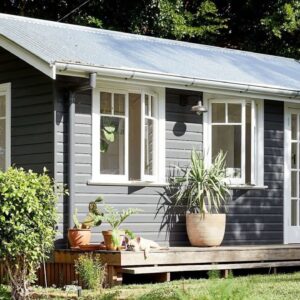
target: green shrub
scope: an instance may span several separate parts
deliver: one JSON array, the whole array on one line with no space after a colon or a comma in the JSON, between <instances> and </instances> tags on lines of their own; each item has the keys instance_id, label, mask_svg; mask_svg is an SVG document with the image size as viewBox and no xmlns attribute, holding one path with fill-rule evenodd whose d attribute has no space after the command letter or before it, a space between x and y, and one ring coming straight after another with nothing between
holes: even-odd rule
<instances>
[{"instance_id":1,"label":"green shrub","mask_svg":"<svg viewBox=\"0 0 300 300\"><path fill-rule=\"evenodd\" d=\"M104 282L105 276L105 265L103 265L99 256L96 256L92 254L84 254L79 256L79 257L75 262L75 268L76 272L79 276L79 277L82 282L84 287L89 289L98 290L102 288Z\"/></svg>"},{"instance_id":2,"label":"green shrub","mask_svg":"<svg viewBox=\"0 0 300 300\"><path fill-rule=\"evenodd\" d=\"M218 279L221 277L221 273L220 270L214 269L216 270L209 270L207 273L209 279Z\"/></svg>"},{"instance_id":3,"label":"green shrub","mask_svg":"<svg viewBox=\"0 0 300 300\"><path fill-rule=\"evenodd\" d=\"M17 299L27 299L29 296L28 286L35 280L36 271L42 262L53 247L55 235L55 227L57 219L56 204L58 193L53 181L45 172L39 175L31 171L26 171L21 168L10 168L5 172L0 172L0 259L5 266L12 292L12 298Z\"/></svg>"}]
</instances>

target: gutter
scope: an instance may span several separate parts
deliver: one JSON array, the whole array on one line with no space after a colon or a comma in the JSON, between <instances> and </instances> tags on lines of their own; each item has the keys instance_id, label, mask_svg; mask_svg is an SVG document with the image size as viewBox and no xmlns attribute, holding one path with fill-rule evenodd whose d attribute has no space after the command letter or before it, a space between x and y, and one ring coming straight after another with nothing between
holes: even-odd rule
<instances>
[{"instance_id":1,"label":"gutter","mask_svg":"<svg viewBox=\"0 0 300 300\"><path fill-rule=\"evenodd\" d=\"M173 74L154 73L141 70L123 70L114 68L98 67L67 63L59 63L55 63L56 72L68 72L66 71L85 73L95 73L100 76L105 76L119 78L126 80L151 81L166 85L181 85L185 87L195 87L213 89L219 89L249 94L265 94L265 95L295 99L300 99L300 90L291 90L273 86L263 86L228 82L188 77L184 77Z\"/></svg>"}]
</instances>

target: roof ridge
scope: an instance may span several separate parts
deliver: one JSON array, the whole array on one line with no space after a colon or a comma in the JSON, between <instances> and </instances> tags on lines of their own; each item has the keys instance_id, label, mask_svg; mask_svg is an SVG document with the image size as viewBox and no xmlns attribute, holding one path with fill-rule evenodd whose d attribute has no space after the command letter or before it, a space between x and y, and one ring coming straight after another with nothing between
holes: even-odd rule
<instances>
[{"instance_id":1,"label":"roof ridge","mask_svg":"<svg viewBox=\"0 0 300 300\"><path fill-rule=\"evenodd\" d=\"M291 60L295 61L296 59L273 55L241 50L221 47L209 45L194 43L184 41L180 41L149 36L136 34L117 31L110 30L99 28L94 28L85 26L66 23L62 23L55 21L27 17L7 14L0 13L0 18L7 19L14 19L16 20L34 24L43 24L47 26L62 28L67 27L77 31L86 32L111 36L115 36L126 37L127 39L142 40L157 43L163 43L169 45L177 45L183 47L194 49L201 49L209 51L227 53L233 53L244 56L255 57L263 57L268 59L272 59Z\"/></svg>"}]
</instances>

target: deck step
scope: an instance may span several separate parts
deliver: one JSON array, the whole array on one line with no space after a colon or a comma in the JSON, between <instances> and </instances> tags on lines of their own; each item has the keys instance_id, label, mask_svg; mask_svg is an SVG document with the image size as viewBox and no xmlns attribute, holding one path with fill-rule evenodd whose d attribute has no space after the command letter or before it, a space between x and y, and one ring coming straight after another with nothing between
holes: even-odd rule
<instances>
[{"instance_id":1,"label":"deck step","mask_svg":"<svg viewBox=\"0 0 300 300\"><path fill-rule=\"evenodd\" d=\"M218 264L213 264L191 265L156 266L138 267L126 267L122 268L122 273L133 274L150 274L172 272L180 272L197 271L220 270L246 269L259 268L266 268L285 267L300 266L300 261L282 261L278 262L266 262L244 263L240 263Z\"/></svg>"}]
</instances>

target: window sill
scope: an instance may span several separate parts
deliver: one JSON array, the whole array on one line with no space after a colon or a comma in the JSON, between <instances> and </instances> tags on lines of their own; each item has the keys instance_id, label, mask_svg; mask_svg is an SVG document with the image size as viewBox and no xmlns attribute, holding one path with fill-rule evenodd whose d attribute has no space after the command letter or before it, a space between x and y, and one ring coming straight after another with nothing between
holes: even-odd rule
<instances>
[{"instance_id":1,"label":"window sill","mask_svg":"<svg viewBox=\"0 0 300 300\"><path fill-rule=\"evenodd\" d=\"M90 180L90 181L87 182L88 185L103 186L133 186L152 187L164 187L169 185L169 183L165 182L156 182L138 181L129 181L111 182L107 182Z\"/></svg>"},{"instance_id":2,"label":"window sill","mask_svg":"<svg viewBox=\"0 0 300 300\"><path fill-rule=\"evenodd\" d=\"M244 184L238 185L230 184L229 187L229 189L236 190L236 189L239 190L263 190L268 188L268 186L264 185L263 186L255 185L242 185Z\"/></svg>"}]
</instances>

